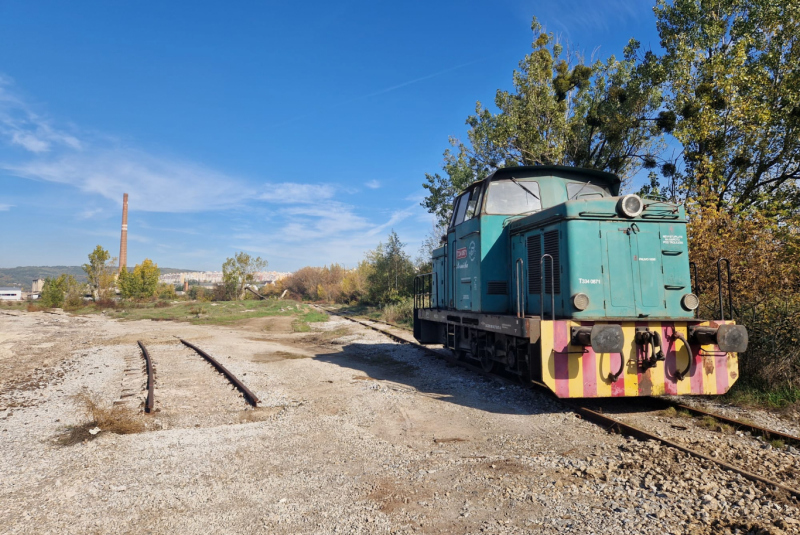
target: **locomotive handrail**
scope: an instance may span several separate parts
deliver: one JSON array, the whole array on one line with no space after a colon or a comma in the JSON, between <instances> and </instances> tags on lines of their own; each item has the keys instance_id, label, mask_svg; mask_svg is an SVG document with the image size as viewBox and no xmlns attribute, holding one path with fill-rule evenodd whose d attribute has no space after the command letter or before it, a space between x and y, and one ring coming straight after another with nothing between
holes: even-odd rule
<instances>
[{"instance_id":1,"label":"locomotive handrail","mask_svg":"<svg viewBox=\"0 0 800 535\"><path fill-rule=\"evenodd\" d=\"M720 308L720 319L724 321L725 320L723 295L722 286L722 262L726 262L727 272L728 302L729 308L729 315L732 320L733 318L732 296L731 287L731 274L730 261L726 258L722 257L717 261L718 281L719 304Z\"/></svg>"},{"instance_id":2,"label":"locomotive handrail","mask_svg":"<svg viewBox=\"0 0 800 535\"><path fill-rule=\"evenodd\" d=\"M524 272L524 262L522 258L518 258L515 267L517 274L516 286L517 292L517 317L523 317L526 310L524 304L524 290L522 287L521 278Z\"/></svg>"},{"instance_id":3,"label":"locomotive handrail","mask_svg":"<svg viewBox=\"0 0 800 535\"><path fill-rule=\"evenodd\" d=\"M551 283L550 287L551 291L551 303L552 321L555 321L555 298L554 275L554 258L549 254L543 254L540 260L540 317L544 320L544 298L545 290L544 277L545 271L544 267L546 258L550 258L550 267Z\"/></svg>"},{"instance_id":4,"label":"locomotive handrail","mask_svg":"<svg viewBox=\"0 0 800 535\"><path fill-rule=\"evenodd\" d=\"M427 308L433 308L433 290L435 286L438 293L438 285L434 284L434 276L438 275L437 273L432 272L416 275L414 279L414 309ZM426 279L430 281L427 293L425 290L425 283ZM427 307L426 304L426 296L427 298ZM437 303L438 301L438 294L437 296Z\"/></svg>"}]
</instances>

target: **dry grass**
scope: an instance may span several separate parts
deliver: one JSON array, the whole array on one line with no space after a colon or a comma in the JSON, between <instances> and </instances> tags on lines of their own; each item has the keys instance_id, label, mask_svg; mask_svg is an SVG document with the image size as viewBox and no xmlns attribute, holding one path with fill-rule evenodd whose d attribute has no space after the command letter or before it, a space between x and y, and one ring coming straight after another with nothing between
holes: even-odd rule
<instances>
[{"instance_id":1,"label":"dry grass","mask_svg":"<svg viewBox=\"0 0 800 535\"><path fill-rule=\"evenodd\" d=\"M278 406L274 407L261 407L239 411L238 422L241 424L261 422L266 421L271 419L285 410L285 406Z\"/></svg>"},{"instance_id":2,"label":"dry grass","mask_svg":"<svg viewBox=\"0 0 800 535\"><path fill-rule=\"evenodd\" d=\"M733 434L735 431L734 427L728 424L719 422L714 418L710 416L703 416L697 420L697 424L701 427L710 430L719 432L725 434Z\"/></svg>"},{"instance_id":3,"label":"dry grass","mask_svg":"<svg viewBox=\"0 0 800 535\"><path fill-rule=\"evenodd\" d=\"M28 312L37 312L47 310L47 307L39 306L33 303L28 303L26 308Z\"/></svg>"},{"instance_id":4,"label":"dry grass","mask_svg":"<svg viewBox=\"0 0 800 535\"><path fill-rule=\"evenodd\" d=\"M282 351L278 351L273 354L282 359L298 359L311 358L307 355Z\"/></svg>"},{"instance_id":5,"label":"dry grass","mask_svg":"<svg viewBox=\"0 0 800 535\"><path fill-rule=\"evenodd\" d=\"M85 392L77 395L76 399L89 420L80 425L70 428L64 433L57 437L57 442L64 446L68 446L94 439L102 433L107 432L118 434L131 434L146 431L146 426L139 413L121 405L108 407L100 404L96 398ZM90 431L97 428L101 430L93 435Z\"/></svg>"}]
</instances>

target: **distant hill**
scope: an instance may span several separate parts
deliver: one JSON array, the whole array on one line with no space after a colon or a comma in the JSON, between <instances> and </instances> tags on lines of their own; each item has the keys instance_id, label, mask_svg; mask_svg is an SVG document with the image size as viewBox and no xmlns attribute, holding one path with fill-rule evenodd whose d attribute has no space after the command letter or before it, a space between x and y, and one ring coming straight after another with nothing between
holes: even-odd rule
<instances>
[{"instance_id":1,"label":"distant hill","mask_svg":"<svg viewBox=\"0 0 800 535\"><path fill-rule=\"evenodd\" d=\"M37 278L56 277L64 273L74 276L77 281L82 282L86 282L86 275L81 266L23 266L25 267L5 268L0 268L0 286L7 286L20 287L30 291L32 281ZM159 268L162 274L197 271L198 270L192 270L169 268Z\"/></svg>"}]
</instances>

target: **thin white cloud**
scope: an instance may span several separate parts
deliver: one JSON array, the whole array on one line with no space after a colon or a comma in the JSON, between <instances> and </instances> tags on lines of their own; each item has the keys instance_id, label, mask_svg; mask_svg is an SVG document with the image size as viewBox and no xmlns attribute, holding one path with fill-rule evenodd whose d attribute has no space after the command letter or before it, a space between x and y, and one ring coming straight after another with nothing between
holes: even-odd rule
<instances>
[{"instance_id":1,"label":"thin white cloud","mask_svg":"<svg viewBox=\"0 0 800 535\"><path fill-rule=\"evenodd\" d=\"M365 183L365 187L372 189L376 189L380 188L381 185L379 181L374 179Z\"/></svg>"},{"instance_id":2,"label":"thin white cloud","mask_svg":"<svg viewBox=\"0 0 800 535\"><path fill-rule=\"evenodd\" d=\"M0 204L0 211L7 211L11 209L14 205L8 204Z\"/></svg>"},{"instance_id":3,"label":"thin white cloud","mask_svg":"<svg viewBox=\"0 0 800 535\"><path fill-rule=\"evenodd\" d=\"M103 212L103 209L99 208L95 208L93 209L87 208L78 213L76 216L77 219L82 220L90 219L99 214Z\"/></svg>"},{"instance_id":4,"label":"thin white cloud","mask_svg":"<svg viewBox=\"0 0 800 535\"><path fill-rule=\"evenodd\" d=\"M263 191L258 197L258 199L270 202L287 204L310 203L315 203L332 198L335 194L335 190L332 186L323 184L305 184L284 182L282 183L268 183L263 186Z\"/></svg>"},{"instance_id":5,"label":"thin white cloud","mask_svg":"<svg viewBox=\"0 0 800 535\"><path fill-rule=\"evenodd\" d=\"M218 210L235 206L254 193L246 185L229 176L190 162L183 162L159 158L142 152L128 149L111 149L80 153L72 153L53 159L36 159L17 164L0 164L0 168L18 177L72 185L87 193L97 194L120 203L124 192L130 194L131 209L155 212L189 212Z\"/></svg>"},{"instance_id":6,"label":"thin white cloud","mask_svg":"<svg viewBox=\"0 0 800 535\"><path fill-rule=\"evenodd\" d=\"M50 121L38 114L34 113L26 103L11 93L9 88L12 84L10 79L0 75L0 136L4 136L13 146L20 147L29 152L36 154L48 152L55 147L60 146L79 151L83 146L76 136L65 131L60 130L52 126Z\"/></svg>"}]
</instances>

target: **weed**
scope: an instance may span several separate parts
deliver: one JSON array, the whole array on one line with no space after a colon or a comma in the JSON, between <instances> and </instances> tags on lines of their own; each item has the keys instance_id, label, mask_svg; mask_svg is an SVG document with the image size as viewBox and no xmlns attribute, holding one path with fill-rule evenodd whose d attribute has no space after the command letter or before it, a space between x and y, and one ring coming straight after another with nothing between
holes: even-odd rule
<instances>
[{"instance_id":1,"label":"weed","mask_svg":"<svg viewBox=\"0 0 800 535\"><path fill-rule=\"evenodd\" d=\"M37 305L33 303L28 303L27 307L26 308L28 312L35 312L42 311L46 310L46 307L44 307Z\"/></svg>"},{"instance_id":2,"label":"weed","mask_svg":"<svg viewBox=\"0 0 800 535\"><path fill-rule=\"evenodd\" d=\"M65 447L71 445L95 438L99 433L93 434L89 431L98 428L103 432L109 432L117 434L130 434L144 432L146 427L142 419L132 410L123 406L117 406L107 407L102 405L93 397L84 392L77 395L76 399L80 404L88 420L82 424L71 428L57 438L57 442Z\"/></svg>"},{"instance_id":3,"label":"weed","mask_svg":"<svg viewBox=\"0 0 800 535\"><path fill-rule=\"evenodd\" d=\"M735 428L728 424L719 422L714 418L710 416L702 416L696 423L701 427L710 430L719 432L725 434L732 434L735 432Z\"/></svg>"},{"instance_id":4,"label":"weed","mask_svg":"<svg viewBox=\"0 0 800 535\"><path fill-rule=\"evenodd\" d=\"M301 354L282 351L278 351L273 354L282 359L300 359L309 358L307 355Z\"/></svg>"},{"instance_id":5,"label":"weed","mask_svg":"<svg viewBox=\"0 0 800 535\"><path fill-rule=\"evenodd\" d=\"M167 301L159 301L154 304L154 308L166 308L171 306L169 302Z\"/></svg>"},{"instance_id":6,"label":"weed","mask_svg":"<svg viewBox=\"0 0 800 535\"><path fill-rule=\"evenodd\" d=\"M782 440L778 439L774 439L769 442L770 445L774 448L779 449L783 449L785 446L785 442Z\"/></svg>"},{"instance_id":7,"label":"weed","mask_svg":"<svg viewBox=\"0 0 800 535\"><path fill-rule=\"evenodd\" d=\"M300 320L296 320L292 322L292 328L293 332L310 332L311 329L307 322Z\"/></svg>"},{"instance_id":8,"label":"weed","mask_svg":"<svg viewBox=\"0 0 800 535\"><path fill-rule=\"evenodd\" d=\"M667 417L676 417L677 415L677 410L673 407L668 407L662 411L661 415Z\"/></svg>"}]
</instances>

